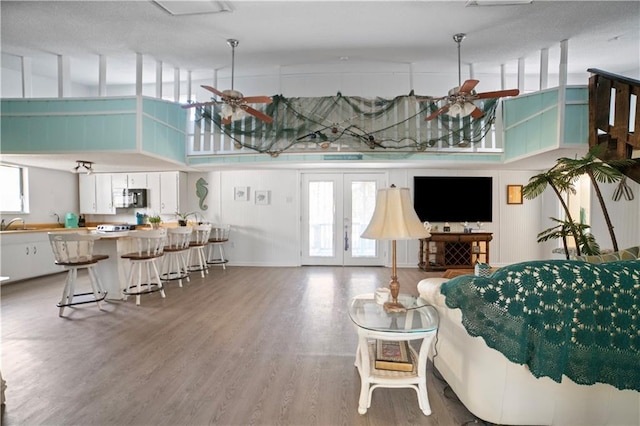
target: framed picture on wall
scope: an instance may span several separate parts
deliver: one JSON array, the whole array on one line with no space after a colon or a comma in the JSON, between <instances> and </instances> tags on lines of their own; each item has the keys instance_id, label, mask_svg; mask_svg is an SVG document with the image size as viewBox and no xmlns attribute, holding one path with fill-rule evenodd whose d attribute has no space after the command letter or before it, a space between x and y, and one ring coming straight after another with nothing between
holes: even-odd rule
<instances>
[{"instance_id":1,"label":"framed picture on wall","mask_svg":"<svg viewBox=\"0 0 640 426\"><path fill-rule=\"evenodd\" d=\"M522 196L523 185L507 185L507 204L523 204L523 194Z\"/></svg>"},{"instance_id":2,"label":"framed picture on wall","mask_svg":"<svg viewBox=\"0 0 640 426\"><path fill-rule=\"evenodd\" d=\"M234 187L234 200L237 201L248 201L249 199L249 188L244 186L242 187Z\"/></svg>"},{"instance_id":3,"label":"framed picture on wall","mask_svg":"<svg viewBox=\"0 0 640 426\"><path fill-rule=\"evenodd\" d=\"M256 190L255 193L255 204L260 205L268 205L270 202L270 191L266 190Z\"/></svg>"}]
</instances>

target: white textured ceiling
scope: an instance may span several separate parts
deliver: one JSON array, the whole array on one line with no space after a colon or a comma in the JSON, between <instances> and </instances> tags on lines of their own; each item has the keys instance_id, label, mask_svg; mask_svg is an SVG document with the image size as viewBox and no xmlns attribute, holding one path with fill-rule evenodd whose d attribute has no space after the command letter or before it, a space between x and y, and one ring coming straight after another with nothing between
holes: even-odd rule
<instances>
[{"instance_id":1,"label":"white textured ceiling","mask_svg":"<svg viewBox=\"0 0 640 426\"><path fill-rule=\"evenodd\" d=\"M559 49L560 40L569 40L568 70L570 74L585 74L588 68L596 68L640 79L640 1L534 1L526 5L468 7L465 1L256 1L206 2L225 6L229 12L177 15L172 15L152 1L1 1L0 5L0 41L4 68L20 68L20 57L30 57L33 73L57 77L57 54L70 58L71 81L86 85L97 85L98 55L104 55L108 62L107 84L134 84L135 53L198 76L211 76L216 69L223 76L230 73L230 49L226 42L229 37L241 40L236 52L236 76L250 76L294 72L302 68L330 69L337 66L342 70L380 64L410 68L416 72L451 73L457 77L457 54L452 35L460 32L468 34L462 45L462 65L472 64L476 73L498 73L502 64L508 72L515 72L519 58L539 58L541 49ZM117 158L107 164L108 159L103 156L96 161L110 170L144 170L176 167L149 159L135 157ZM12 158L19 163L69 170L76 158L67 156L25 156ZM155 68L146 66L145 71L155 80ZM539 69L527 69L536 74Z\"/></svg>"},{"instance_id":2,"label":"white textured ceiling","mask_svg":"<svg viewBox=\"0 0 640 426\"><path fill-rule=\"evenodd\" d=\"M473 63L477 73L487 69L497 73L501 64L515 69L518 58L538 57L541 49L557 47L562 39L569 40L569 73L585 73L587 68L598 68L616 73L636 72L640 67L640 1L534 1L529 4L509 6L467 7L465 1L271 1L198 2L223 4L230 12L173 16L153 1L2 1L0 2L2 53L35 58L34 73L45 72L57 75L55 55L66 55L72 60L72 79L85 84L97 84L97 55L106 55L110 65L108 78L111 83L133 83L135 78L129 67L133 53L138 53L178 68L211 75L215 69L228 73L230 68L230 49L225 39L234 38L241 40L236 52L236 71L237 75L271 73L306 65L318 67L361 62L374 63L411 64L416 71L449 71L457 74L457 52L451 35L461 32L468 35L463 44L463 63ZM119 61L126 66L126 72L118 72ZM84 65L92 72L80 72Z\"/></svg>"}]
</instances>

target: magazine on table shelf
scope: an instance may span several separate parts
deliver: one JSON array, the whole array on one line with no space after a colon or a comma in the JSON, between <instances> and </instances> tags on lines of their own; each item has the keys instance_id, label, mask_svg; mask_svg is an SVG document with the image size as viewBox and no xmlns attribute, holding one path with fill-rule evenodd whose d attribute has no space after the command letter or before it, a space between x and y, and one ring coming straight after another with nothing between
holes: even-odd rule
<instances>
[{"instance_id":1,"label":"magazine on table shelf","mask_svg":"<svg viewBox=\"0 0 640 426\"><path fill-rule=\"evenodd\" d=\"M413 365L407 341L398 341L376 340L375 349L375 368L378 369L409 372L413 370Z\"/></svg>"}]
</instances>

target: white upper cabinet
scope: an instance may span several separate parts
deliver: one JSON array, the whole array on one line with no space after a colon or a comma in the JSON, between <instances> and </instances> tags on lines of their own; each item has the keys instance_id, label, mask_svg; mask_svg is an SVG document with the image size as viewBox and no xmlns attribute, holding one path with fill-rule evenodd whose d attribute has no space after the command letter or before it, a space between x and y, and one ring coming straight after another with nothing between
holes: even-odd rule
<instances>
[{"instance_id":1,"label":"white upper cabinet","mask_svg":"<svg viewBox=\"0 0 640 426\"><path fill-rule=\"evenodd\" d=\"M114 190L121 189L142 189L147 188L147 173L140 173L115 173L111 174L112 178L112 186Z\"/></svg>"},{"instance_id":2,"label":"white upper cabinet","mask_svg":"<svg viewBox=\"0 0 640 426\"><path fill-rule=\"evenodd\" d=\"M152 214L173 215L183 207L186 206L186 191L187 177L184 172L159 172L147 174L147 188L149 189L148 200L148 211Z\"/></svg>"},{"instance_id":3,"label":"white upper cabinet","mask_svg":"<svg viewBox=\"0 0 640 426\"><path fill-rule=\"evenodd\" d=\"M79 174L79 202L81 214L115 214L116 212L113 201L112 186L112 178L111 174Z\"/></svg>"}]
</instances>

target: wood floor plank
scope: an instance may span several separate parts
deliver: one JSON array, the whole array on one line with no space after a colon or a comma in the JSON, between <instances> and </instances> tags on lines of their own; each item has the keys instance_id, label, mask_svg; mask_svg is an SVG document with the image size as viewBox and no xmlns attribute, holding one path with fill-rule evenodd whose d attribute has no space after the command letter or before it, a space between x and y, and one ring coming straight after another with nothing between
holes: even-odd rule
<instances>
[{"instance_id":1,"label":"wood floor plank","mask_svg":"<svg viewBox=\"0 0 640 426\"><path fill-rule=\"evenodd\" d=\"M64 275L54 275L3 286L1 290L2 346L2 373L8 385L2 425L392 425L459 425L475 418L457 400L446 396L445 385L434 374L429 364L428 392L433 415L423 416L413 389L375 389L370 410L364 415L357 414L360 380L354 364L358 335L346 312L349 298L388 285L391 269L376 267L310 267L272 268L227 266L227 270L212 267L205 279L194 273L181 289L174 281L166 285L166 299L155 293L143 296L139 307L133 299L105 303L103 312L90 303L65 309L65 318L59 318L56 305L64 284ZM416 268L398 269L402 292L416 294L416 282L429 275ZM88 284L87 276L80 273L80 282Z\"/></svg>"}]
</instances>

